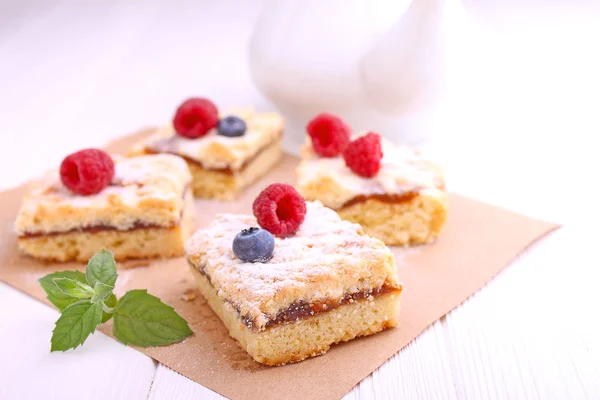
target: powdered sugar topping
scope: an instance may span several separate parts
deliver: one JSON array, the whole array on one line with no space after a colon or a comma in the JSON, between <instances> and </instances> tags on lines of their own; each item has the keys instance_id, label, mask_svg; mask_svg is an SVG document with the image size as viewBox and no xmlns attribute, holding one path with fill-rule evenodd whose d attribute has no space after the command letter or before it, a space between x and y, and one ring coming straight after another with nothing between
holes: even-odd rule
<instances>
[{"instance_id":1,"label":"powdered sugar topping","mask_svg":"<svg viewBox=\"0 0 600 400\"><path fill-rule=\"evenodd\" d=\"M244 109L231 112L223 115L236 115L245 120L247 129L244 135L237 137L227 137L218 134L216 129L211 129L205 136L195 139L191 139L176 135L172 126L166 126L159 129L137 146L156 152L172 153L180 155L200 163L204 168L213 169L229 168L233 170L239 169L244 163L262 149L277 140L281 134L283 127L283 119L276 113L255 113L250 110Z\"/></svg>"},{"instance_id":2,"label":"powdered sugar topping","mask_svg":"<svg viewBox=\"0 0 600 400\"><path fill-rule=\"evenodd\" d=\"M405 192L427 190L431 189L436 190L443 186L443 180L439 168L432 163L426 160L409 147L397 145L382 138L382 144L383 156L379 173L374 178L364 178L352 172L346 165L342 157L328 158L320 158L313 152L308 140L302 151L302 160L297 168L297 185L302 194L319 183L325 181L335 186L335 195L329 196L323 193L323 198L319 197L327 206L335 209L339 208L346 202L359 195L388 194L401 194Z\"/></svg>"},{"instance_id":3,"label":"powdered sugar topping","mask_svg":"<svg viewBox=\"0 0 600 400\"><path fill-rule=\"evenodd\" d=\"M266 263L243 263L234 256L231 246L235 235L243 229L257 224L255 218L251 216L224 214L218 215L208 227L197 232L187 243L186 251L189 261L205 272L221 297L234 304L242 315L251 315L259 325L282 309L299 300L310 301L341 298L345 293L380 287L386 279L392 279L395 272L392 254L380 241L364 235L359 225L341 220L338 215L318 202L308 202L306 219L294 236L282 239L276 237L273 258Z\"/></svg>"},{"instance_id":4,"label":"powdered sugar topping","mask_svg":"<svg viewBox=\"0 0 600 400\"><path fill-rule=\"evenodd\" d=\"M184 191L191 181L191 176L185 161L179 157L171 155L152 155L133 158L112 156L115 162L115 174L110 185L97 194L86 196L76 195L63 186L57 171L49 171L40 179L32 183L29 192L25 195L15 226L17 233L32 232L58 232L100 225L110 226L120 229L130 229L136 222L144 221L150 224L170 226L177 222L181 215Z\"/></svg>"}]
</instances>

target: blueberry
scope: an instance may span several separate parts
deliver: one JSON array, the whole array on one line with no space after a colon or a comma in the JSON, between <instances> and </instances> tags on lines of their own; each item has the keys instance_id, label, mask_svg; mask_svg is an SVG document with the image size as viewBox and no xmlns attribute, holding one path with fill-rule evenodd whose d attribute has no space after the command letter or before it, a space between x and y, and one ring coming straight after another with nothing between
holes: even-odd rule
<instances>
[{"instance_id":1,"label":"blueberry","mask_svg":"<svg viewBox=\"0 0 600 400\"><path fill-rule=\"evenodd\" d=\"M223 136L230 137L238 137L244 135L246 128L246 124L244 120L235 116L227 116L227 117L220 119L217 126L218 134Z\"/></svg>"},{"instance_id":2,"label":"blueberry","mask_svg":"<svg viewBox=\"0 0 600 400\"><path fill-rule=\"evenodd\" d=\"M274 250L275 244L273 235L269 232L263 229L256 227L250 227L252 228L244 229L239 233L238 233L233 242L232 248L235 255L241 260L247 262L266 262L271 258Z\"/></svg>"}]
</instances>

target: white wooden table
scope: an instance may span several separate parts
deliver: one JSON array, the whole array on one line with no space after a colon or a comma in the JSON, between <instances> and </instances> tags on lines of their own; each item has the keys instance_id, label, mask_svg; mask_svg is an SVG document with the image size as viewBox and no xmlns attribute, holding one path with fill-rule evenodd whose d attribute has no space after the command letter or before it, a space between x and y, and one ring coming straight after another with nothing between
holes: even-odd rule
<instances>
[{"instance_id":1,"label":"white wooden table","mask_svg":"<svg viewBox=\"0 0 600 400\"><path fill-rule=\"evenodd\" d=\"M600 399L600 325L598 321L600 260L596 251L600 216L598 204L599 158L596 138L600 133L600 53L598 49L600 7L585 2L557 3L516 13L495 2L468 1L469 8L477 11L469 63L462 57L448 68L452 77L448 100L434 117L436 137L423 148L444 166L451 190L536 217L562 222L566 226L527 251L494 281L435 324L356 387L347 398L466 399ZM142 3L77 1L0 0L0 186L6 189L58 164L66 153L102 143L145 125L165 123L171 116L174 105L189 95L207 95L220 104L234 103L269 107L251 84L246 66L246 44L262 2L206 1L146 2ZM216 394L97 332L80 350L66 354L49 354L49 338L58 312L0 283L0 399L164 399L221 398Z\"/></svg>"}]
</instances>

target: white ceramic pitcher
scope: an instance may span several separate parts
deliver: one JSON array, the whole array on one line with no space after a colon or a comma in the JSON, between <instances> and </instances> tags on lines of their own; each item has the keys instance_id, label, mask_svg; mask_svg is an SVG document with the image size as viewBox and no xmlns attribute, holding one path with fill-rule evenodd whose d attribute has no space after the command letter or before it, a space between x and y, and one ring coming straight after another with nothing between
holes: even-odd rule
<instances>
[{"instance_id":1,"label":"white ceramic pitcher","mask_svg":"<svg viewBox=\"0 0 600 400\"><path fill-rule=\"evenodd\" d=\"M286 120L286 149L294 151L303 139L307 122L318 113L326 111L339 115L347 121L355 131L372 130L396 141L418 143L427 137L427 131L422 122L443 87L445 44L448 38L448 9L458 0L413 0L409 5L398 1L372 0L269 0L255 27L250 46L250 64L252 77L259 90L283 113Z\"/></svg>"}]
</instances>

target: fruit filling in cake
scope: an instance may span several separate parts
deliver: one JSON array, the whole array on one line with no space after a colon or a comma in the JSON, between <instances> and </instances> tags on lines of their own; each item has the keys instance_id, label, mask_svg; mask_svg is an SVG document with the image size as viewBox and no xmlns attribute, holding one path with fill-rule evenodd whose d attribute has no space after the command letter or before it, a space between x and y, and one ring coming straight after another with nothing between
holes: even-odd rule
<instances>
[{"instance_id":1,"label":"fruit filling in cake","mask_svg":"<svg viewBox=\"0 0 600 400\"><path fill-rule=\"evenodd\" d=\"M283 131L283 120L277 113L257 113L249 109L240 109L220 114L217 108L210 100L203 98L190 98L179 106L170 125L153 130L146 138L134 145L130 151L130 155L169 153L180 156L187 161L193 177L192 187L195 196L201 198L227 200L232 200L245 188L253 183L269 171L281 158L281 142Z\"/></svg>"},{"instance_id":2,"label":"fruit filling in cake","mask_svg":"<svg viewBox=\"0 0 600 400\"><path fill-rule=\"evenodd\" d=\"M190 189L191 177L188 167L181 158L171 155L151 155L133 158L111 156L98 149L86 149L66 157L62 163L59 171L52 171L32 183L24 197L15 224L19 248L23 253L40 259L54 261L78 261L85 262L95 253L104 248L114 253L116 259L167 257L182 256L185 241L191 232L194 213L193 197Z\"/></svg>"},{"instance_id":3,"label":"fruit filling in cake","mask_svg":"<svg viewBox=\"0 0 600 400\"><path fill-rule=\"evenodd\" d=\"M255 201L252 208L254 215L220 214L206 227L196 232L186 244L186 256L201 292L211 307L244 350L258 362L269 365L277 365L294 362L325 353L333 344L376 333L398 323L399 301L402 288L397 279L394 258L390 250L379 240L366 235L360 226L343 220L333 211L325 207L319 202L306 202L294 188L285 184L274 184L265 189Z\"/></svg>"},{"instance_id":4,"label":"fruit filling in cake","mask_svg":"<svg viewBox=\"0 0 600 400\"><path fill-rule=\"evenodd\" d=\"M339 117L322 113L307 125L308 138L301 152L301 161L296 169L297 189L308 200L319 200L326 206L333 209L344 219L361 224L366 233L382 240L389 245L401 245L422 244L430 242L438 236L445 222L447 213L447 195L441 169L410 148L392 143L373 132L352 135L350 129Z\"/></svg>"}]
</instances>

